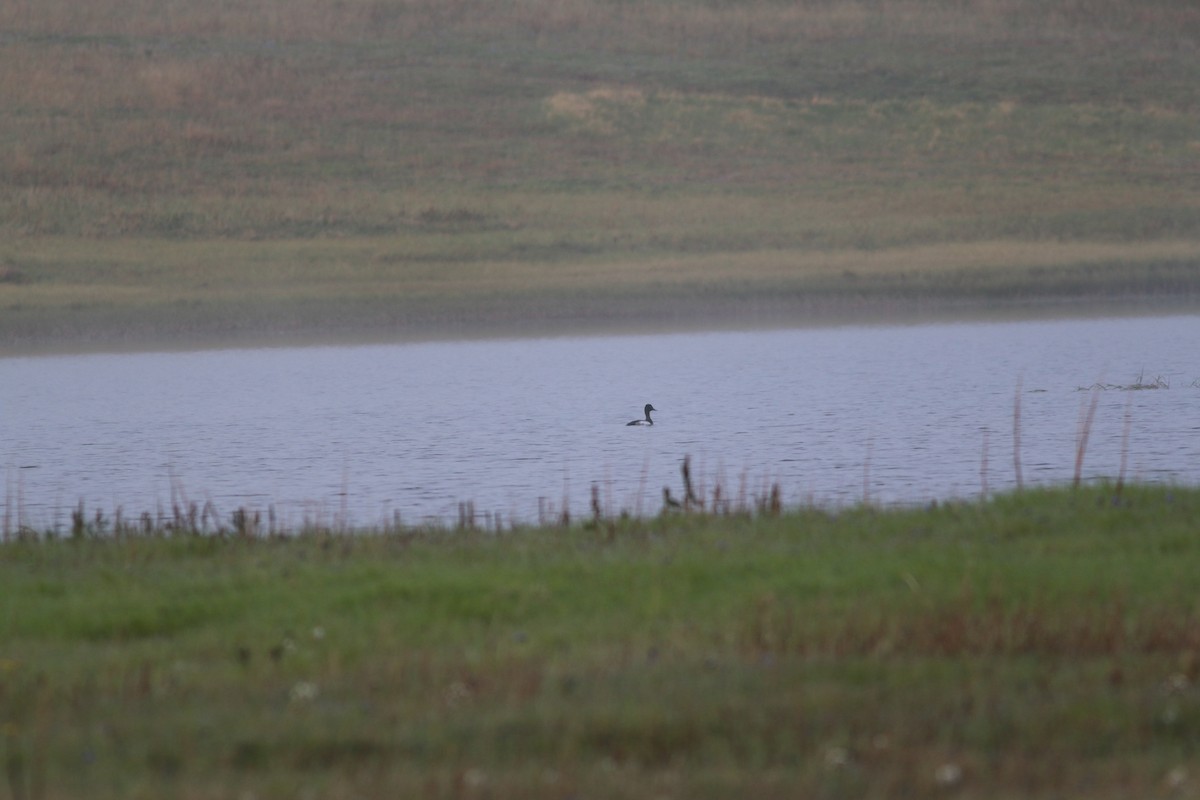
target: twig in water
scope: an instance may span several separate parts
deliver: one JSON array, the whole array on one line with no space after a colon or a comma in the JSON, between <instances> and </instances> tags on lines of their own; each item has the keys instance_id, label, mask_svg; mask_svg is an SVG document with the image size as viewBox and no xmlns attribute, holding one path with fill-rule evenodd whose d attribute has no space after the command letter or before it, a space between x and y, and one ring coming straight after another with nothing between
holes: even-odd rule
<instances>
[{"instance_id":1,"label":"twig in water","mask_svg":"<svg viewBox=\"0 0 1200 800\"><path fill-rule=\"evenodd\" d=\"M638 492L635 501L635 516L641 518L642 514L644 497L649 468L649 454L644 459L639 481Z\"/></svg>"},{"instance_id":2,"label":"twig in water","mask_svg":"<svg viewBox=\"0 0 1200 800\"><path fill-rule=\"evenodd\" d=\"M1144 368L1140 371L1136 383L1122 388L1134 390L1155 389L1164 389L1169 388L1169 381L1160 375L1156 377L1148 383L1144 379Z\"/></svg>"},{"instance_id":3,"label":"twig in water","mask_svg":"<svg viewBox=\"0 0 1200 800\"><path fill-rule=\"evenodd\" d=\"M714 486L712 494L712 512L715 514L723 514L728 515L731 510L731 504L725 493L724 485L726 481L724 466L722 464L718 466L717 475L714 482Z\"/></svg>"},{"instance_id":4,"label":"twig in water","mask_svg":"<svg viewBox=\"0 0 1200 800\"><path fill-rule=\"evenodd\" d=\"M867 445L866 454L863 467L863 505L870 505L870 468L873 451L873 437L868 440Z\"/></svg>"},{"instance_id":5,"label":"twig in water","mask_svg":"<svg viewBox=\"0 0 1200 800\"><path fill-rule=\"evenodd\" d=\"M458 502L458 524L457 529L460 531L475 529L475 507L472 501Z\"/></svg>"},{"instance_id":6,"label":"twig in water","mask_svg":"<svg viewBox=\"0 0 1200 800\"><path fill-rule=\"evenodd\" d=\"M1078 391L1101 390L1133 391L1146 390L1170 389L1170 381L1159 374L1147 383L1143 369L1133 384L1109 384L1098 381L1089 387L1078 387Z\"/></svg>"},{"instance_id":7,"label":"twig in water","mask_svg":"<svg viewBox=\"0 0 1200 800\"><path fill-rule=\"evenodd\" d=\"M980 475L981 473L981 500L986 500L988 493L988 457L989 431L985 427L983 431Z\"/></svg>"},{"instance_id":8,"label":"twig in water","mask_svg":"<svg viewBox=\"0 0 1200 800\"><path fill-rule=\"evenodd\" d=\"M6 471L6 498L2 534L4 543L10 541L11 529L11 521L13 506L13 480L11 471Z\"/></svg>"},{"instance_id":9,"label":"twig in water","mask_svg":"<svg viewBox=\"0 0 1200 800\"><path fill-rule=\"evenodd\" d=\"M686 455L681 466L681 471L685 490L684 503L685 510L690 509L693 505L698 507L703 510L703 501L696 495L691 478L690 469L690 455Z\"/></svg>"},{"instance_id":10,"label":"twig in water","mask_svg":"<svg viewBox=\"0 0 1200 800\"><path fill-rule=\"evenodd\" d=\"M349 489L348 464L345 459L343 465L340 498L339 511L338 518L335 523L339 533L345 534L349 528L349 511L348 507Z\"/></svg>"},{"instance_id":11,"label":"twig in water","mask_svg":"<svg viewBox=\"0 0 1200 800\"><path fill-rule=\"evenodd\" d=\"M561 513L559 521L561 526L565 528L570 526L569 488L569 473L564 472L563 496Z\"/></svg>"},{"instance_id":12,"label":"twig in water","mask_svg":"<svg viewBox=\"0 0 1200 800\"><path fill-rule=\"evenodd\" d=\"M84 503L80 498L77 508L71 512L71 534L73 539L82 539L86 534L86 521Z\"/></svg>"},{"instance_id":13,"label":"twig in water","mask_svg":"<svg viewBox=\"0 0 1200 800\"><path fill-rule=\"evenodd\" d=\"M1129 395L1125 406L1121 447L1120 464L1118 478L1115 489L1116 497L1120 498L1125 479L1128 456L1128 449L1132 418L1131 409L1133 395Z\"/></svg>"},{"instance_id":14,"label":"twig in water","mask_svg":"<svg viewBox=\"0 0 1200 800\"><path fill-rule=\"evenodd\" d=\"M260 511L256 511L252 514L242 505L232 513L231 522L233 533L240 538L251 538L258 535L261 525Z\"/></svg>"},{"instance_id":15,"label":"twig in water","mask_svg":"<svg viewBox=\"0 0 1200 800\"><path fill-rule=\"evenodd\" d=\"M1093 389L1091 393L1091 399L1086 412L1081 418L1077 440L1077 446L1073 486L1078 487L1081 480L1083 463L1088 441L1099 399L1099 390Z\"/></svg>"},{"instance_id":16,"label":"twig in water","mask_svg":"<svg viewBox=\"0 0 1200 800\"><path fill-rule=\"evenodd\" d=\"M1023 484L1021 460L1021 395L1023 383L1023 376L1019 376L1014 396L1013 427L1013 445L1015 480L1018 491L1023 488Z\"/></svg>"},{"instance_id":17,"label":"twig in water","mask_svg":"<svg viewBox=\"0 0 1200 800\"><path fill-rule=\"evenodd\" d=\"M610 470L607 466L605 469L604 494L603 516L612 519L615 515L613 501L613 481Z\"/></svg>"}]
</instances>

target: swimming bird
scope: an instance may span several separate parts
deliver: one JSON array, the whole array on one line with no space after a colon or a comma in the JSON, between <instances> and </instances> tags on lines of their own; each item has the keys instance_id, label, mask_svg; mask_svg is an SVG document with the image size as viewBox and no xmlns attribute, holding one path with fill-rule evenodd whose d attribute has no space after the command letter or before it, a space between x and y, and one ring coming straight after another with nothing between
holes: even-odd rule
<instances>
[{"instance_id":1,"label":"swimming bird","mask_svg":"<svg viewBox=\"0 0 1200 800\"><path fill-rule=\"evenodd\" d=\"M649 403L644 406L645 419L636 419L627 423L627 426L652 425L654 424L650 415L652 411L658 411Z\"/></svg>"}]
</instances>

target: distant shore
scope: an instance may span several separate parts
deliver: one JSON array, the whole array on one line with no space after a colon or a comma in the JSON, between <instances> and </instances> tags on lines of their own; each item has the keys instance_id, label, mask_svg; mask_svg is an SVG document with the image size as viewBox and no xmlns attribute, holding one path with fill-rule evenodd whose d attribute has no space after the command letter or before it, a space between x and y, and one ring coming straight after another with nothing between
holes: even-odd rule
<instances>
[{"instance_id":1,"label":"distant shore","mask_svg":"<svg viewBox=\"0 0 1200 800\"><path fill-rule=\"evenodd\" d=\"M1136 243L984 241L869 250L795 250L612 257L538 263L487 261L447 264L428 276L409 264L380 271L380 254L396 246L394 239L255 243L151 241L91 242L63 238L17 243L7 294L12 299L0 320L0 356L61 352L215 348L363 342L404 342L447 339L586 335L839 325L1200 312L1200 241L1182 240ZM310 261L298 274L296 258Z\"/></svg>"},{"instance_id":2,"label":"distant shore","mask_svg":"<svg viewBox=\"0 0 1200 800\"><path fill-rule=\"evenodd\" d=\"M263 2L189 7L153 0L136 16L113 0L94 0L84 13L68 13L62 3L21 3L0 9L6 59L0 84L0 271L0 354L496 336L531 336L1096 313L1152 313L1200 309L1199 59L1200 19L1186 5L1118 0L1094 9L1063 1L783 4L761 0L690 4L527 1L462 4Z\"/></svg>"},{"instance_id":3,"label":"distant shore","mask_svg":"<svg viewBox=\"0 0 1200 800\"><path fill-rule=\"evenodd\" d=\"M176 328L163 321L124 320L107 326L82 319L0 340L0 358L43 355L366 344L408 344L421 342L481 339L659 334L836 326L1015 321L1045 319L1200 314L1200 297L1146 295L1118 297L1040 297L1001 301L976 298L944 299L825 297L818 303L765 297L752 301L646 305L625 313L546 314L539 317L509 314L503 306L477 308L477 313L415 312L394 316L383 314L361 318L322 318L318 313L303 321L256 320L251 313L232 326L221 320L194 319Z\"/></svg>"}]
</instances>

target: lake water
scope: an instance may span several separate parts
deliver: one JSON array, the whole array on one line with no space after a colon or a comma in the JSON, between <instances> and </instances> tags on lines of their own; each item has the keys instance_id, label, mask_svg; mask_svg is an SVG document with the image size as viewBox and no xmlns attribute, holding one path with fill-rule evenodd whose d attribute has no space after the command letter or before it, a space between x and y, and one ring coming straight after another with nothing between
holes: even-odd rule
<instances>
[{"instance_id":1,"label":"lake water","mask_svg":"<svg viewBox=\"0 0 1200 800\"><path fill-rule=\"evenodd\" d=\"M750 501L778 483L785 504L920 503L1002 490L1014 486L1014 402L1020 386L1021 462L1025 485L1071 482L1081 419L1097 384L1169 383L1169 389L1098 391L1083 477L1117 477L1125 453L1128 480L1200 484L1200 316L1173 317L827 328L798 330L15 358L0 359L0 466L6 477L3 518L8 526L67 527L75 505L128 516L169 510L174 501L209 503L225 520L238 507L274 511L278 524L295 527L307 522L360 525L457 521L462 501L471 501L480 519L532 522L568 507L575 518L588 515L594 483L605 513L655 514L661 507L664 486L681 495L680 462L690 455L695 482L709 495L719 482L728 499ZM626 427L648 401L657 407L654 427Z\"/></svg>"}]
</instances>

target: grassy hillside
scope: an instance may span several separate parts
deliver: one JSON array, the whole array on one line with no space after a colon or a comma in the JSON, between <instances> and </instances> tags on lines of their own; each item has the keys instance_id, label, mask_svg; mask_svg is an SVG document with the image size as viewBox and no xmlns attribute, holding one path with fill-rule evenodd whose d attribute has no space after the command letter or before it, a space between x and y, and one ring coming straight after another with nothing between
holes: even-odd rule
<instances>
[{"instance_id":1,"label":"grassy hillside","mask_svg":"<svg viewBox=\"0 0 1200 800\"><path fill-rule=\"evenodd\" d=\"M1200 139L1197 133L1200 13L1183 3L1122 1L828 2L820 3L578 0L392 1L257 0L236 4L197 4L175 0L50 0L4 4L0 20L0 341L21 348L45 342L308 333L394 335L543 325L619 326L658 318L698 324L714 317L798 321L812 314L951 304L971 308L1029 300L1134 302L1167 297L1195 308L1200 252Z\"/></svg>"},{"instance_id":2,"label":"grassy hillside","mask_svg":"<svg viewBox=\"0 0 1200 800\"><path fill-rule=\"evenodd\" d=\"M311 531L289 538L238 537L236 520L209 536L165 528L94 538L82 524L77 538L0 543L0 746L8 791L14 797L148 798L393 796L523 798L604 797L1016 797L1156 797L1194 794L1200 742L1199 492L1186 488L1100 487L1016 493L989 501L921 509L803 509L779 515L686 515L517 531Z\"/></svg>"}]
</instances>

